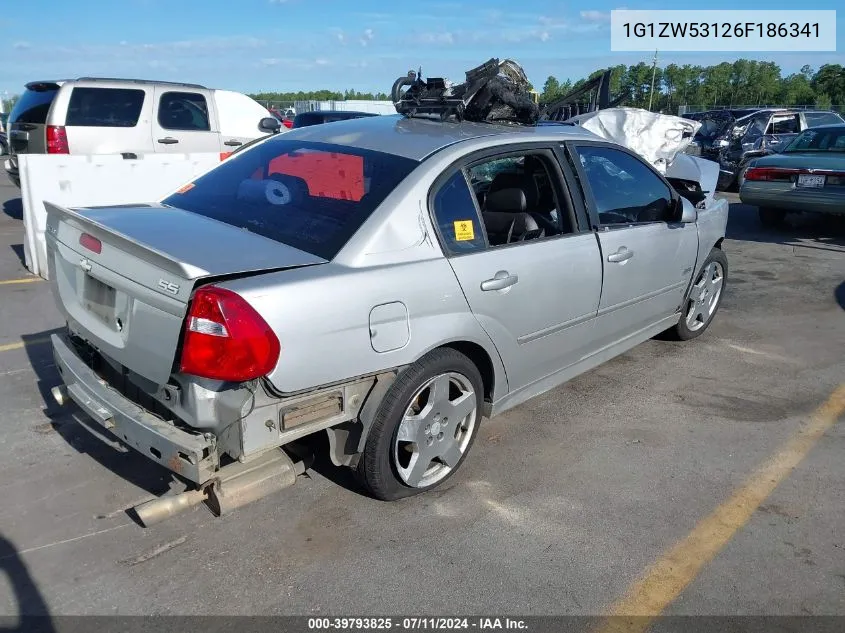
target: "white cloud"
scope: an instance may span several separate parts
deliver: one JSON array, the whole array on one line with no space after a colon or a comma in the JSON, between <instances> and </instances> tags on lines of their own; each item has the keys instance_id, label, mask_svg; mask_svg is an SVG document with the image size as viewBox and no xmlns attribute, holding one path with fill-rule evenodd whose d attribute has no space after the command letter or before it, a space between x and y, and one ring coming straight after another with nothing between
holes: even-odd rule
<instances>
[{"instance_id":1,"label":"white cloud","mask_svg":"<svg viewBox=\"0 0 845 633\"><path fill-rule=\"evenodd\" d=\"M595 22L609 22L611 18L610 12L605 12L594 10L580 11L580 16L584 19L588 21Z\"/></svg>"},{"instance_id":2,"label":"white cloud","mask_svg":"<svg viewBox=\"0 0 845 633\"><path fill-rule=\"evenodd\" d=\"M31 44L29 42L23 41L20 41L16 42L12 45L14 49L19 50L27 50L31 48Z\"/></svg>"},{"instance_id":3,"label":"white cloud","mask_svg":"<svg viewBox=\"0 0 845 633\"><path fill-rule=\"evenodd\" d=\"M454 44L455 36L450 32L428 32L420 34L417 38L417 41L424 44L433 44L450 45Z\"/></svg>"},{"instance_id":4,"label":"white cloud","mask_svg":"<svg viewBox=\"0 0 845 633\"><path fill-rule=\"evenodd\" d=\"M551 38L550 34L546 31L542 31L539 36L540 41L545 42L546 42Z\"/></svg>"},{"instance_id":5,"label":"white cloud","mask_svg":"<svg viewBox=\"0 0 845 633\"><path fill-rule=\"evenodd\" d=\"M359 40L360 44L363 46L367 46L374 38L374 32L372 28L368 28L364 30L363 35Z\"/></svg>"},{"instance_id":6,"label":"white cloud","mask_svg":"<svg viewBox=\"0 0 845 633\"><path fill-rule=\"evenodd\" d=\"M317 58L314 63L319 66L326 66L330 64L330 63L327 59L321 58Z\"/></svg>"}]
</instances>

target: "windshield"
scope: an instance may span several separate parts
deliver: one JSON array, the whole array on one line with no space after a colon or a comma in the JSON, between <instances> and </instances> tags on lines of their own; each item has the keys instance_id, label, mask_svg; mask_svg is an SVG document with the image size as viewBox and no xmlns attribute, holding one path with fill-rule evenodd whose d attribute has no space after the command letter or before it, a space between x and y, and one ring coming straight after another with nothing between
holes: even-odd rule
<instances>
[{"instance_id":1,"label":"windshield","mask_svg":"<svg viewBox=\"0 0 845 633\"><path fill-rule=\"evenodd\" d=\"M417 161L394 155L351 147L293 140L277 137L233 155L219 166L164 200L165 205L176 207L250 231L327 259L333 258L391 191L418 165Z\"/></svg>"},{"instance_id":2,"label":"windshield","mask_svg":"<svg viewBox=\"0 0 845 633\"><path fill-rule=\"evenodd\" d=\"M782 153L811 152L832 152L845 153L845 127L836 127L827 129L815 128L806 130L798 135L789 146L784 149Z\"/></svg>"},{"instance_id":3,"label":"windshield","mask_svg":"<svg viewBox=\"0 0 845 633\"><path fill-rule=\"evenodd\" d=\"M700 120L701 124L701 128L697 132L696 136L703 138L710 139L717 137L725 131L730 121L728 118L707 118Z\"/></svg>"}]
</instances>

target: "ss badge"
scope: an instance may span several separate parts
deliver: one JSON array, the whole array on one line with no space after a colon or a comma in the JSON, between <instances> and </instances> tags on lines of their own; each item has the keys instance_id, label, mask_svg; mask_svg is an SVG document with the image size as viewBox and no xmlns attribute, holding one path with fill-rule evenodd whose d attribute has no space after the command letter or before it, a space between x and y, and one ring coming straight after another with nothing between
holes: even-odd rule
<instances>
[{"instance_id":1,"label":"ss badge","mask_svg":"<svg viewBox=\"0 0 845 633\"><path fill-rule=\"evenodd\" d=\"M158 282L158 288L170 294L176 295L179 291L180 286L174 283L168 281L164 279L160 279Z\"/></svg>"}]
</instances>

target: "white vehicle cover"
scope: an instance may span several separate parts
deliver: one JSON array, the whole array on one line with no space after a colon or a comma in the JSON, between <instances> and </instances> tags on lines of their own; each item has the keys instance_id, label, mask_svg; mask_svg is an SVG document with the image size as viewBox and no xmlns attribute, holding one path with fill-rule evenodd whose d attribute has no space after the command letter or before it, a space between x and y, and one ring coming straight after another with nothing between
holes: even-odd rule
<instances>
[{"instance_id":1,"label":"white vehicle cover","mask_svg":"<svg viewBox=\"0 0 845 633\"><path fill-rule=\"evenodd\" d=\"M701 126L701 123L671 115L660 114L637 108L609 108L572 117L567 121L580 125L586 129L604 138L621 144L638 153L655 166L661 173L665 173L666 166L691 143L695 134Z\"/></svg>"},{"instance_id":2,"label":"white vehicle cover","mask_svg":"<svg viewBox=\"0 0 845 633\"><path fill-rule=\"evenodd\" d=\"M676 116L656 113L637 108L609 108L576 116L566 120L584 128L605 139L621 144L642 156L667 177L698 181L706 194L706 207L712 205L719 173L719 165L715 162L682 153L692 141L702 123Z\"/></svg>"}]
</instances>

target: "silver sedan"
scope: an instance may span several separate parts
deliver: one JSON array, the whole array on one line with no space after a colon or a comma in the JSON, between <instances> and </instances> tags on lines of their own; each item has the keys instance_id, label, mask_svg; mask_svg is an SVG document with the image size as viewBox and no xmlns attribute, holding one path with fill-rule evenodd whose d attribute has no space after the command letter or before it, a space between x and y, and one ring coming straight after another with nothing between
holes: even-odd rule
<instances>
[{"instance_id":1,"label":"silver sedan","mask_svg":"<svg viewBox=\"0 0 845 633\"><path fill-rule=\"evenodd\" d=\"M58 401L75 401L88 415L88 422L196 485L196 490L155 510L163 516L202 498L221 511L295 481L296 465L286 449L306 435L327 431L332 462L354 468L374 496L392 500L433 488L451 477L466 458L484 416L495 416L666 331L683 340L699 337L710 325L724 295L729 265L722 249L728 205L694 206L642 157L576 126L502 126L381 116L305 128L257 142L157 204L68 210L50 204L47 233L53 289L69 325L52 340L65 385L54 393Z\"/></svg>"}]
</instances>

